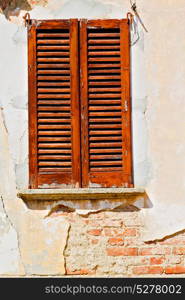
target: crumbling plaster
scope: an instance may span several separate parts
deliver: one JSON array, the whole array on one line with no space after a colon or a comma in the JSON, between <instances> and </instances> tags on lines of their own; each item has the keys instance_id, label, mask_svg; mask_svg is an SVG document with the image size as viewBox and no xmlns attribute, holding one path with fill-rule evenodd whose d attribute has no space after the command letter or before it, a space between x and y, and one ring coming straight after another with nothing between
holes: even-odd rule
<instances>
[{"instance_id":1,"label":"crumbling plaster","mask_svg":"<svg viewBox=\"0 0 185 300\"><path fill-rule=\"evenodd\" d=\"M150 208L141 209L140 213L144 219L145 233L142 238L146 240L155 240L179 231L185 228L184 214L185 210L184 202L185 186L184 176L185 164L184 121L185 71L184 67L185 55L185 42L183 38L185 25L185 1L163 0L139 0L138 4L140 13L150 33L146 34L138 24L138 28L140 39L131 49L132 61L132 106L134 179L136 187L145 187L148 196L152 204ZM28 169L27 78L27 45L26 30L23 24L22 17L25 13L24 7L15 13L11 6L10 13L0 15L0 35L1 39L0 48L1 57L0 66L0 105L1 109L0 122L0 174L1 178L0 187L3 202L1 206L2 216L0 223L2 230L3 251L0 251L0 261L4 261L4 265L0 267L0 274L24 274L28 275L37 274L60 275L65 273L64 258L62 254L66 246L69 225L63 218L46 218L55 204L48 204L41 209L35 205L34 209L27 206L23 201L16 197L17 190L21 188L27 188L28 180ZM47 1L27 1L30 6L29 10L32 18L124 18L130 7L127 0L51 0ZM84 211L93 210L93 204L81 207L80 203L70 203L71 208ZM107 202L99 204L99 209L107 209ZM113 209L116 205L109 204L109 209ZM51 265L54 256L57 262ZM136 38L132 31L132 39ZM58 236L52 233L59 232Z\"/></svg>"}]
</instances>

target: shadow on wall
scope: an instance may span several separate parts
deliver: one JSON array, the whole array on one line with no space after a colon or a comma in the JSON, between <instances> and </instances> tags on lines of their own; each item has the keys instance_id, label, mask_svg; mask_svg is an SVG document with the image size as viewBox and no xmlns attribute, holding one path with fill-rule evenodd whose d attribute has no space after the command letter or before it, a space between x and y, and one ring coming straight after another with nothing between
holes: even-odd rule
<instances>
[{"instance_id":1,"label":"shadow on wall","mask_svg":"<svg viewBox=\"0 0 185 300\"><path fill-rule=\"evenodd\" d=\"M28 11L32 9L32 8L29 3L28 0L0 0L0 12L5 15L6 18L9 19L11 15L12 16L18 16L21 10L25 10Z\"/></svg>"}]
</instances>

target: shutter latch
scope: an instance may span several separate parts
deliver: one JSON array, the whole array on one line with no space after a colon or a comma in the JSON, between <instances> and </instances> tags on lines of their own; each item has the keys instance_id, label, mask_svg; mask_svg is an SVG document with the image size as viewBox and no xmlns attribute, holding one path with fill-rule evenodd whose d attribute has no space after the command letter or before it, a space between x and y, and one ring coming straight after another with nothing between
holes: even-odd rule
<instances>
[{"instance_id":1,"label":"shutter latch","mask_svg":"<svg viewBox=\"0 0 185 300\"><path fill-rule=\"evenodd\" d=\"M28 11L23 17L25 25L26 28L28 26L31 25L30 13L29 15Z\"/></svg>"}]
</instances>

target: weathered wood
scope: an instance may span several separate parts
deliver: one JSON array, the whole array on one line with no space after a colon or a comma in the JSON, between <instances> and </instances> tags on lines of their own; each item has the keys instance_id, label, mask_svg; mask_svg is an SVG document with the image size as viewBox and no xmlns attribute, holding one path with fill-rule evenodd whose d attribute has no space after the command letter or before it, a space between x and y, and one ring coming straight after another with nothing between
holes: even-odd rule
<instances>
[{"instance_id":1,"label":"weathered wood","mask_svg":"<svg viewBox=\"0 0 185 300\"><path fill-rule=\"evenodd\" d=\"M38 186L37 153L37 92L36 83L37 77L36 54L36 28L33 24L31 27L28 27L28 110L29 116L28 114L29 128L29 187L32 188L37 188Z\"/></svg>"}]
</instances>

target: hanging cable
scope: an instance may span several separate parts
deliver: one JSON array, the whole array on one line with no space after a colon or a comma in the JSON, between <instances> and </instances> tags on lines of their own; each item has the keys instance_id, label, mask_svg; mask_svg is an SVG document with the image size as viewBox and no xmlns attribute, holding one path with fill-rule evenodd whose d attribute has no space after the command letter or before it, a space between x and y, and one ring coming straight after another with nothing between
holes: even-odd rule
<instances>
[{"instance_id":1,"label":"hanging cable","mask_svg":"<svg viewBox=\"0 0 185 300\"><path fill-rule=\"evenodd\" d=\"M143 22L137 10L136 0L135 1L131 0L130 0L131 8L138 20L146 32L148 32L148 31Z\"/></svg>"}]
</instances>

